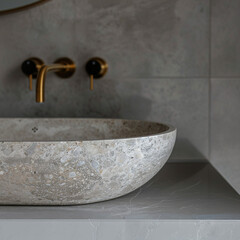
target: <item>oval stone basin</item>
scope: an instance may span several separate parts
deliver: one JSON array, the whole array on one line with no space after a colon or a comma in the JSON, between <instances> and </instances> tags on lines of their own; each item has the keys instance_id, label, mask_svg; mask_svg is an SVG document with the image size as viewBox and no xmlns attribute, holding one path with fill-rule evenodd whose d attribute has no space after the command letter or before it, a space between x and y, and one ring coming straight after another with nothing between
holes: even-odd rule
<instances>
[{"instance_id":1,"label":"oval stone basin","mask_svg":"<svg viewBox=\"0 0 240 240\"><path fill-rule=\"evenodd\" d=\"M175 142L176 134L176 128L164 124L140 121L115 119L59 119L55 118L47 119L6 119L0 119L0 205L69 205L90 203L112 199L126 194L140 187L154 176L162 167L170 156Z\"/></svg>"}]
</instances>

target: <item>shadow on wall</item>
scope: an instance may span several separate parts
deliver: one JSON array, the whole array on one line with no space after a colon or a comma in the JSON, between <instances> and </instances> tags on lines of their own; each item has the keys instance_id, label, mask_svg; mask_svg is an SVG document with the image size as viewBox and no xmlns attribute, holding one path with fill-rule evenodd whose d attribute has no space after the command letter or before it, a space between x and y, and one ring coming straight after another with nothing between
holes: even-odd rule
<instances>
[{"instance_id":1,"label":"shadow on wall","mask_svg":"<svg viewBox=\"0 0 240 240\"><path fill-rule=\"evenodd\" d=\"M131 84L124 84L123 89L118 90L118 85L117 81L103 79L101 83L96 83L94 91L87 94L85 94L85 100L87 104L84 110L84 117L92 117L115 118L120 118L131 119L146 120L151 113L152 105L152 100L147 97L141 95L142 90L140 86L134 87L139 90L139 94L131 91L129 93L128 87L131 88Z\"/></svg>"}]
</instances>

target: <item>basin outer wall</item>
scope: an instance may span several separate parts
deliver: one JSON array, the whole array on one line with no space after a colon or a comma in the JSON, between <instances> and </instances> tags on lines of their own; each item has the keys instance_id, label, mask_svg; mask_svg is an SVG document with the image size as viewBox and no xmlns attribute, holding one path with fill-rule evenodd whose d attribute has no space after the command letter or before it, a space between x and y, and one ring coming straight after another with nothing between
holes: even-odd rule
<instances>
[{"instance_id":1,"label":"basin outer wall","mask_svg":"<svg viewBox=\"0 0 240 240\"><path fill-rule=\"evenodd\" d=\"M176 129L170 126L169 130L159 134L149 136L123 139L83 141L37 142L0 142L0 205L64 205L85 204L107 200L119 197L131 192L143 185L148 181L161 169L168 159L175 143L176 135Z\"/></svg>"}]
</instances>

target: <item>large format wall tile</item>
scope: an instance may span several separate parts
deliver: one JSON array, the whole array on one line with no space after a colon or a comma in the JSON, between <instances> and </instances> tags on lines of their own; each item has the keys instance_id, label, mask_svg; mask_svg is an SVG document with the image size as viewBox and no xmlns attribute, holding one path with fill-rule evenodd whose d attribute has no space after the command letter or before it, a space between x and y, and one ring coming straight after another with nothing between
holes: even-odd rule
<instances>
[{"instance_id":1,"label":"large format wall tile","mask_svg":"<svg viewBox=\"0 0 240 240\"><path fill-rule=\"evenodd\" d=\"M240 33L239 28L240 16L239 12L240 6L240 0L233 0L229 1L225 0L212 0L212 54L212 74L214 77L231 76L240 76L240 43L239 45Z\"/></svg>"},{"instance_id":2,"label":"large format wall tile","mask_svg":"<svg viewBox=\"0 0 240 240\"><path fill-rule=\"evenodd\" d=\"M11 75L10 71L14 71L24 58L33 55L40 56L49 62L54 61L58 56L66 55L75 59L78 67L84 65L88 57L98 55L106 58L111 66L109 74L113 77L120 76L135 77L184 76L208 76L208 52L209 48L208 15L208 0L197 1L187 0L174 0L170 1L162 0L125 0L121 1L111 0L83 0L79 1L53 0L27 11L9 15L0 16L2 26L8 26L0 28L0 62L5 71L0 74L1 81L7 81Z\"/></svg>"},{"instance_id":3,"label":"large format wall tile","mask_svg":"<svg viewBox=\"0 0 240 240\"><path fill-rule=\"evenodd\" d=\"M86 110L91 111L86 115L109 117L117 117L135 119L150 120L160 122L165 122L173 125L178 128L178 139L173 158L176 159L202 159L208 156L208 79L176 78L163 78L159 79L155 78L149 79L126 79L122 78L114 79L106 78L95 83L95 92L87 95L84 99L88 98L88 105Z\"/></svg>"},{"instance_id":4,"label":"large format wall tile","mask_svg":"<svg viewBox=\"0 0 240 240\"><path fill-rule=\"evenodd\" d=\"M209 26L209 0L198 1L186 0L175 0L171 1L161 0L125 0L121 1L111 0L94 1L90 0L52 0L40 6L24 11L13 14L0 16L1 25L0 30L0 117L112 117L142 119L167 122L178 127L178 139L173 157L179 159L199 159L207 156L207 139L208 131L207 118L208 108L207 79L203 76L208 76ZM66 56L71 58L76 62L77 70L72 79L59 79L52 73L48 73L46 81L46 101L43 105L35 103L35 92L27 90L29 80L21 73L20 66L22 61L31 56L41 57L46 63L52 63L57 57ZM105 58L109 64L109 72L103 80L96 81L94 92L89 91L89 80L83 67L88 59L96 55ZM166 78L178 76L173 79Z\"/></svg>"},{"instance_id":5,"label":"large format wall tile","mask_svg":"<svg viewBox=\"0 0 240 240\"><path fill-rule=\"evenodd\" d=\"M229 79L212 79L212 88L211 107L212 111L211 116L211 153L210 159L212 163L233 187L240 193L240 79Z\"/></svg>"},{"instance_id":6,"label":"large format wall tile","mask_svg":"<svg viewBox=\"0 0 240 240\"><path fill-rule=\"evenodd\" d=\"M185 0L173 0L169 1L163 0L127 0L119 1L105 0L101 1L89 0L88 4L84 4L85 9L79 4L76 10L76 33L84 32L84 35L76 34L76 38L79 43L79 48L83 47L87 49L86 54L92 52L98 55L106 55L112 65L112 73L122 76L134 77L173 76L206 76L208 73L208 56L209 44L208 39L209 35L208 28L208 0L199 1Z\"/></svg>"}]
</instances>

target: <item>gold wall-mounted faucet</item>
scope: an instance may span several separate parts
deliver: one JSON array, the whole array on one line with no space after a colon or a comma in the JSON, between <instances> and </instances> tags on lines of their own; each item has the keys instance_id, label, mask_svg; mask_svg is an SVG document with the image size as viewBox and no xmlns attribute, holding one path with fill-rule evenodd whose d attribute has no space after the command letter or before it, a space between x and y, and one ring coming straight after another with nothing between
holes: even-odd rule
<instances>
[{"instance_id":1,"label":"gold wall-mounted faucet","mask_svg":"<svg viewBox=\"0 0 240 240\"><path fill-rule=\"evenodd\" d=\"M47 72L52 71L56 73L59 77L64 78L68 78L72 76L74 74L76 67L74 63L71 59L67 58L59 58L53 63L55 64L47 65L42 65L40 69L37 76L36 96L36 102L41 103L43 103L45 99L45 81Z\"/></svg>"}]
</instances>

